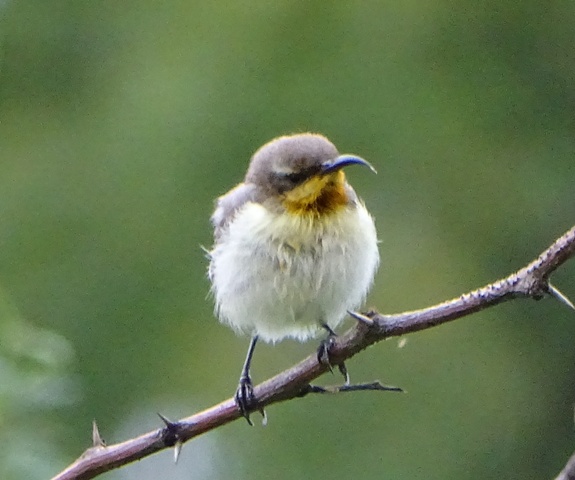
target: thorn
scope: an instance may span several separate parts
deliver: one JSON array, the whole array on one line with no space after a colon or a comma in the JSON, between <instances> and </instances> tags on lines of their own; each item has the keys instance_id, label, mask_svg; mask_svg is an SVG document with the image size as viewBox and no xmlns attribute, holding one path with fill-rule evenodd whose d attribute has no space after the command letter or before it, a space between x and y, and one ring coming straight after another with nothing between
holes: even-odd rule
<instances>
[{"instance_id":1,"label":"thorn","mask_svg":"<svg viewBox=\"0 0 575 480\"><path fill-rule=\"evenodd\" d=\"M174 463L177 464L179 459L183 444L184 443L180 440L177 440L174 446Z\"/></svg>"},{"instance_id":2,"label":"thorn","mask_svg":"<svg viewBox=\"0 0 575 480\"><path fill-rule=\"evenodd\" d=\"M402 388L394 386L383 385L378 381L374 382L336 386L329 386L325 387L314 385L307 385L301 392L300 397L310 393L329 393L333 394L338 393L364 391L382 391L405 392Z\"/></svg>"},{"instance_id":3,"label":"thorn","mask_svg":"<svg viewBox=\"0 0 575 480\"><path fill-rule=\"evenodd\" d=\"M176 426L177 428L177 423L173 422L166 417L160 413L157 413L157 414L169 430L174 429Z\"/></svg>"},{"instance_id":4,"label":"thorn","mask_svg":"<svg viewBox=\"0 0 575 480\"><path fill-rule=\"evenodd\" d=\"M183 444L182 440L180 436L180 424L177 422L173 422L163 415L159 413L157 413L160 418L166 426L162 433L163 440L166 446L175 446L174 456L174 460L176 464Z\"/></svg>"},{"instance_id":5,"label":"thorn","mask_svg":"<svg viewBox=\"0 0 575 480\"><path fill-rule=\"evenodd\" d=\"M268 419L266 411L263 409L261 409L260 412L262 416L262 426L267 426Z\"/></svg>"},{"instance_id":6,"label":"thorn","mask_svg":"<svg viewBox=\"0 0 575 480\"><path fill-rule=\"evenodd\" d=\"M547 289L548 293L553 296L553 297L566 305L572 309L575 310L575 305L562 293L555 287L551 284L549 282Z\"/></svg>"},{"instance_id":7,"label":"thorn","mask_svg":"<svg viewBox=\"0 0 575 480\"><path fill-rule=\"evenodd\" d=\"M382 384L378 381L374 381L376 382L362 384L350 385L344 385L339 387L338 391L341 392L366 391L384 391L405 392L402 388L395 386L390 386Z\"/></svg>"},{"instance_id":8,"label":"thorn","mask_svg":"<svg viewBox=\"0 0 575 480\"><path fill-rule=\"evenodd\" d=\"M350 377L346 366L343 362L338 365L338 368L340 372L344 378L344 385L350 385Z\"/></svg>"},{"instance_id":9,"label":"thorn","mask_svg":"<svg viewBox=\"0 0 575 480\"><path fill-rule=\"evenodd\" d=\"M101 437L96 421L97 420L93 420L92 438L93 446L94 447L105 447L106 445L104 441Z\"/></svg>"},{"instance_id":10,"label":"thorn","mask_svg":"<svg viewBox=\"0 0 575 480\"><path fill-rule=\"evenodd\" d=\"M375 322L370 318L358 312L350 311L352 310L347 310L347 312L351 317L364 324L368 326L373 326Z\"/></svg>"}]
</instances>

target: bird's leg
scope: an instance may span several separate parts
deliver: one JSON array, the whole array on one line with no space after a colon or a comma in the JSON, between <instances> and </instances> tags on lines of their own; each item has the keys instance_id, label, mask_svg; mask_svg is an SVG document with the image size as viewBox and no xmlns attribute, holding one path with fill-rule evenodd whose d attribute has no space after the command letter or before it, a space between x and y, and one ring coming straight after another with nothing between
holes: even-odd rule
<instances>
[{"instance_id":1,"label":"bird's leg","mask_svg":"<svg viewBox=\"0 0 575 480\"><path fill-rule=\"evenodd\" d=\"M320 343L320 345L317 351L317 358L319 363L329 366L330 372L332 369L332 365L329 353L335 342L337 335L327 324L323 323L321 325L328 333L328 337ZM344 362L340 362L337 366L339 370L343 376L345 380L345 385L349 385L350 381L349 375L346 367Z\"/></svg>"},{"instance_id":2,"label":"bird's leg","mask_svg":"<svg viewBox=\"0 0 575 480\"><path fill-rule=\"evenodd\" d=\"M249 425L253 425L250 419L249 412L250 409L255 400L253 389L253 384L250 375L250 366L256 344L258 339L258 335L254 335L251 340L241 374L239 381L239 385L234 398L242 415L247 421ZM262 408L260 411L265 418L265 413Z\"/></svg>"}]
</instances>

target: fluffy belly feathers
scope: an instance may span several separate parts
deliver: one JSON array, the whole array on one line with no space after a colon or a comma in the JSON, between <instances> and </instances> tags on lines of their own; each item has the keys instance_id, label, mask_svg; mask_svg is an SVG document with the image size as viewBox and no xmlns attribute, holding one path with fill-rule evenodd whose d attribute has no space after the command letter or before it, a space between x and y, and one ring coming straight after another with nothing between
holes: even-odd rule
<instances>
[{"instance_id":1,"label":"fluffy belly feathers","mask_svg":"<svg viewBox=\"0 0 575 480\"><path fill-rule=\"evenodd\" d=\"M362 204L349 205L323 218L288 214L273 215L260 204L247 203L237 214L210 254L211 259L209 272L216 303L216 312L220 320L237 330L252 335L259 335L264 341L275 342L287 337L303 341L317 334L323 322L335 329L346 315L346 310L360 307L371 285L379 262L376 233L372 218Z\"/></svg>"}]
</instances>

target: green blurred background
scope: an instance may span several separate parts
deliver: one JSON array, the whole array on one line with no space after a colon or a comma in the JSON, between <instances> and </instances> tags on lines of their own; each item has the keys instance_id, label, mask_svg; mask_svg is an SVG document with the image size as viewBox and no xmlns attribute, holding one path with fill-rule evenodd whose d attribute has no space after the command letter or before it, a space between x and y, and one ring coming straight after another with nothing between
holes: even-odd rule
<instances>
[{"instance_id":1,"label":"green blurred background","mask_svg":"<svg viewBox=\"0 0 575 480\"><path fill-rule=\"evenodd\" d=\"M97 419L103 437L111 444L160 426L156 411L173 418L190 415L232 395L248 342L214 320L202 247L211 245L210 215L214 199L241 179L252 151L278 134L311 130L326 134L342 151L360 154L375 165L380 175L350 168L348 176L375 216L381 239L382 266L368 304L388 313L427 306L502 277L525 264L575 222L575 9L572 2L508 1L359 2L279 1L206 2L3 0L0 9L0 479L44 479L56 474L90 445L92 419ZM241 420L187 444L176 467L168 451L102 476L108 479L227 479L362 478L419 479L554 478L575 446L572 405L575 399L575 315L557 302L519 300L410 337L402 349L396 339L375 346L349 362L353 381L379 380L406 388L408 394L364 394L306 398L270 407L268 427L249 427ZM316 349L315 343L258 347L252 371L256 382L277 373ZM575 261L555 274L555 285L575 299Z\"/></svg>"}]
</instances>

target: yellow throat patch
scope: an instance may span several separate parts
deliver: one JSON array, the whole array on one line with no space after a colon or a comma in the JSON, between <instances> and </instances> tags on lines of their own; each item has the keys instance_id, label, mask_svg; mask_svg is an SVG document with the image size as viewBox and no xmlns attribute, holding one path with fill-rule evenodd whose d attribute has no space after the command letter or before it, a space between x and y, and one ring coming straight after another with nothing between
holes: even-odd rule
<instances>
[{"instance_id":1,"label":"yellow throat patch","mask_svg":"<svg viewBox=\"0 0 575 480\"><path fill-rule=\"evenodd\" d=\"M335 212L344 207L348 204L348 197L345 190L345 173L341 170L325 175L317 175L310 178L300 185L285 193L282 203L288 213L296 215L318 217L327 214Z\"/></svg>"}]
</instances>

